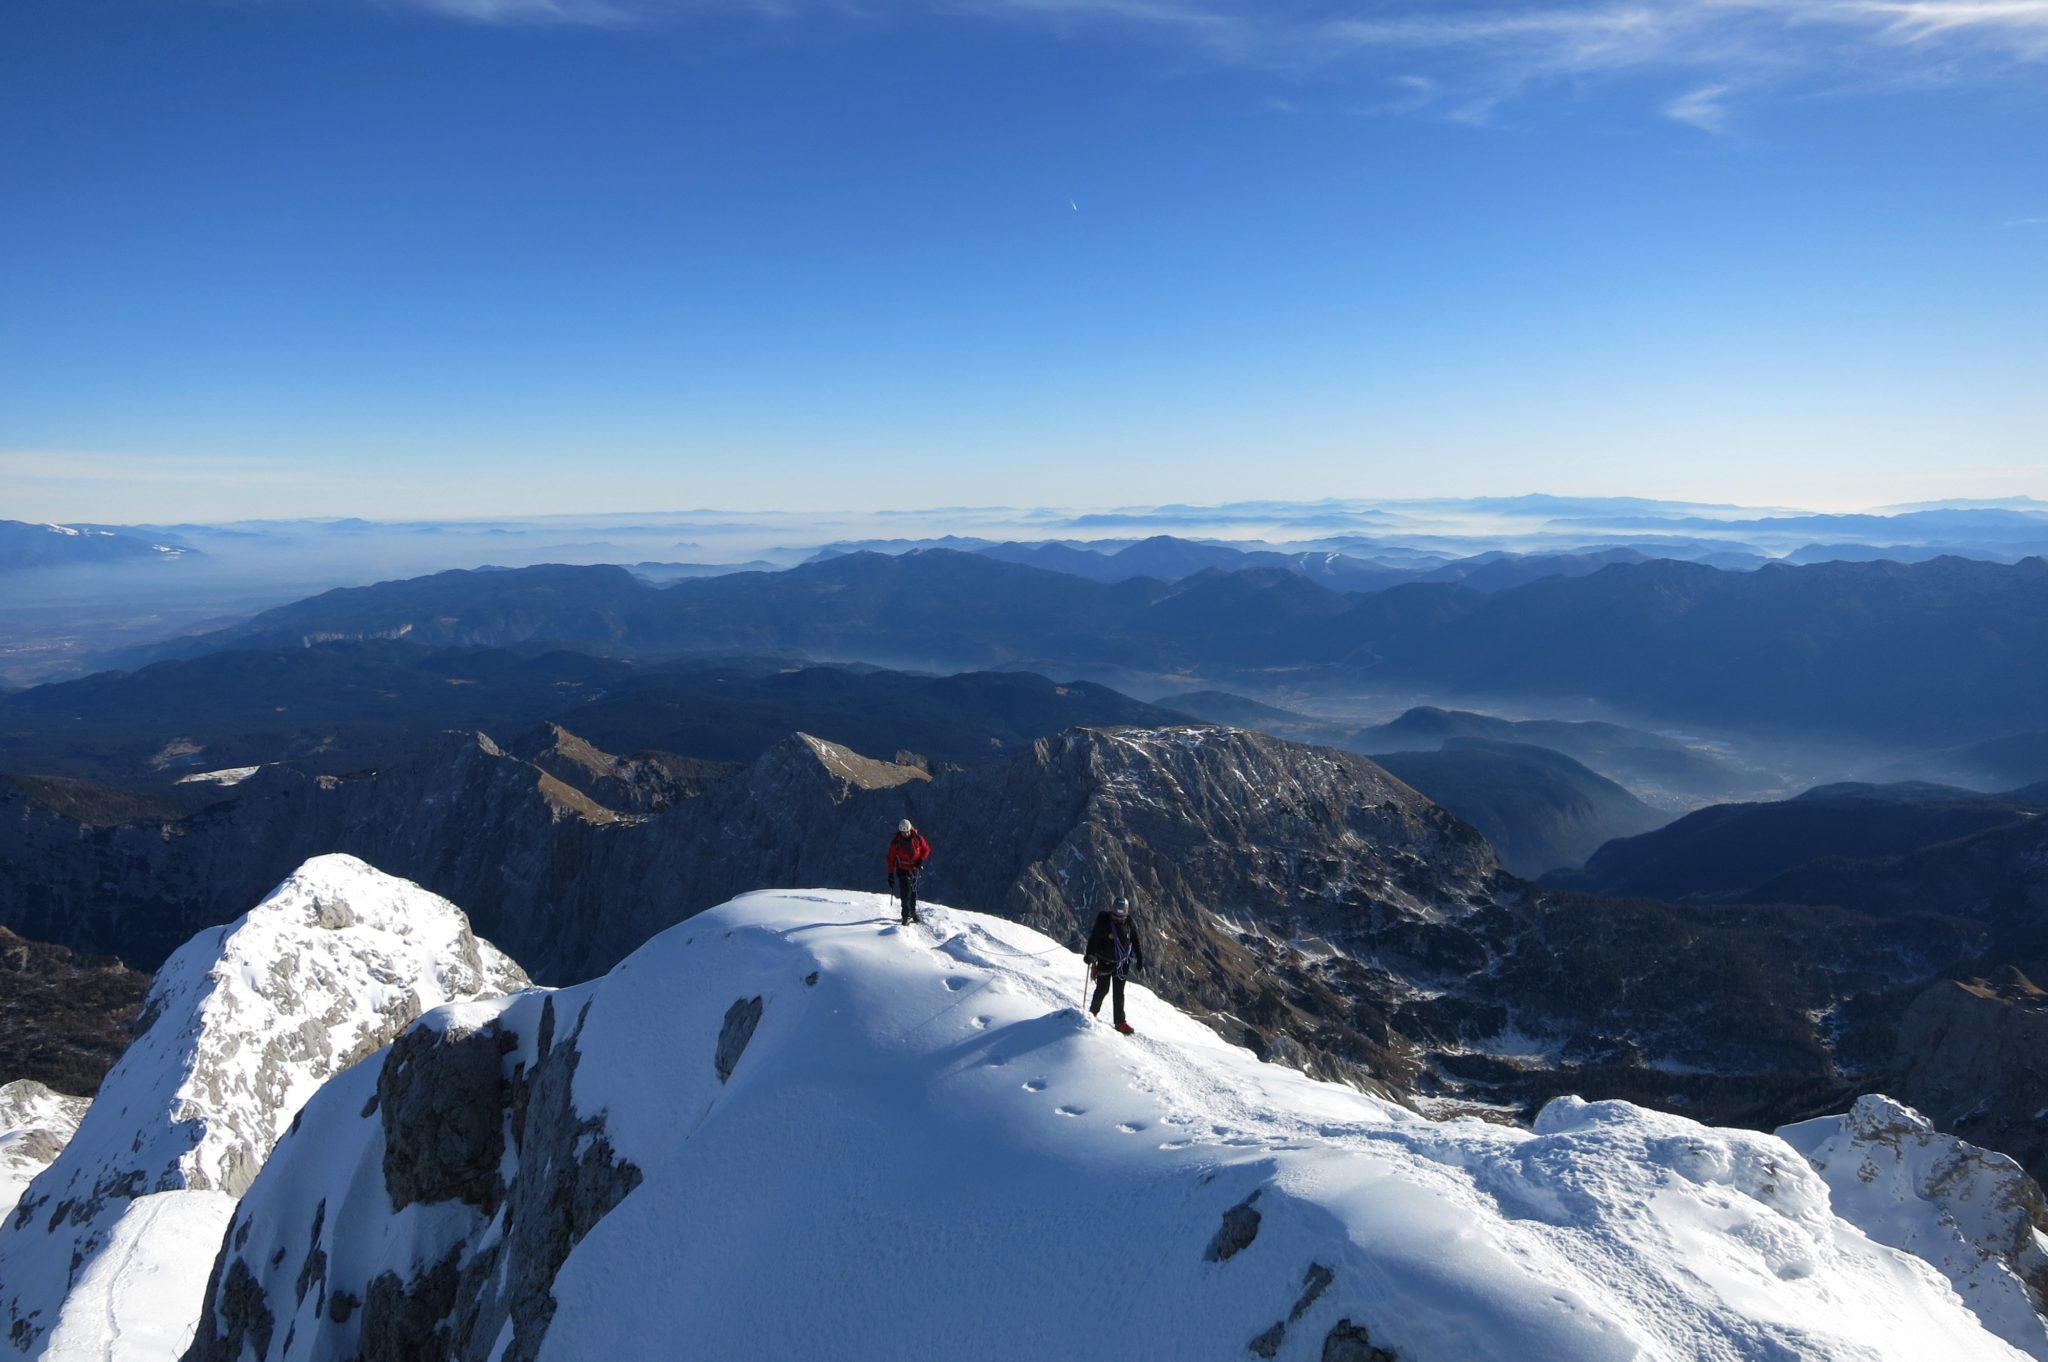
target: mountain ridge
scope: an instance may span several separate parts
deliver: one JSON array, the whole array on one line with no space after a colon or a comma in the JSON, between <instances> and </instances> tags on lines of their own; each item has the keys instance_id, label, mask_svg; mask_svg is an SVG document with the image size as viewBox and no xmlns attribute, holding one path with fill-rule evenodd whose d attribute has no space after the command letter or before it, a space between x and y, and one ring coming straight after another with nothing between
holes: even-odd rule
<instances>
[{"instance_id":1,"label":"mountain ridge","mask_svg":"<svg viewBox=\"0 0 2048 1362\"><path fill-rule=\"evenodd\" d=\"M2048 663L2048 561L2035 556L2010 566L1943 557L1910 566L1886 562L1771 565L1745 574L1671 560L1613 564L1581 577L1551 577L1489 595L1457 584L1407 584L1372 593L1336 593L1285 569L1207 570L1171 584L1143 577L1111 585L953 550L929 549L898 556L858 552L772 574L743 573L653 588L616 569L558 567L441 575L314 597L227 631L169 645L175 656L253 642L293 647L318 638L382 636L436 644L551 641L606 653L788 648L929 670L1002 667L1158 675L1197 671L1219 678L1280 665L1437 684L1472 694L1595 696L1617 706L1687 718L1959 742L2027 728L2040 709L2026 678Z\"/></svg>"},{"instance_id":2,"label":"mountain ridge","mask_svg":"<svg viewBox=\"0 0 2048 1362\"><path fill-rule=\"evenodd\" d=\"M206 1293L191 1362L232 1362L252 1346L284 1361L386 1355L383 1339L421 1340L442 1355L670 1357L681 1338L713 1355L812 1357L828 1336L893 1354L1031 1358L1081 1351L1153 1356L1247 1349L1257 1357L1618 1362L1651 1344L1688 1357L1733 1345L1790 1356L2016 1358L1925 1261L1881 1248L1830 1212L1826 1186L1784 1142L1608 1103L1552 1102L1529 1133L1477 1121L1439 1123L1251 1059L1134 988L1138 1035L1125 1040L1078 1015L1070 954L1015 923L935 906L923 926L898 929L882 895L796 890L751 894L668 931L590 985L431 1013L376 1060L329 1082L237 1208ZM1111 1273L1065 1247L1070 1227L1091 1222L1114 1186L1119 1226L1152 1250L1147 1273ZM407 1165L387 1157L432 1129L447 1131Z\"/></svg>"}]
</instances>

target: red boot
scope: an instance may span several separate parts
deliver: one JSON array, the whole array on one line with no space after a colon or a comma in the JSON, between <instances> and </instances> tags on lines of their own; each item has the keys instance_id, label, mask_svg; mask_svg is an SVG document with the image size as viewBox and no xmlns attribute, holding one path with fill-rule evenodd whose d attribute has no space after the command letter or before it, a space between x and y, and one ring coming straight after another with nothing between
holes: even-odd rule
<instances>
[{"instance_id":1,"label":"red boot","mask_svg":"<svg viewBox=\"0 0 2048 1362\"><path fill-rule=\"evenodd\" d=\"M1129 1025L1127 1021L1119 1021L1115 1023L1114 1029L1120 1033L1127 1035L1134 1034L1134 1028Z\"/></svg>"}]
</instances>

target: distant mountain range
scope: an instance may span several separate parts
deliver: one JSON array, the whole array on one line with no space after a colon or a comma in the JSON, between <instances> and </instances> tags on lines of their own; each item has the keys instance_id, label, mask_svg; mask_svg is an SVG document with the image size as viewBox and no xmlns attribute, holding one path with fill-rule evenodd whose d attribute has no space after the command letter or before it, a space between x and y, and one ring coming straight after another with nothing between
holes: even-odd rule
<instances>
[{"instance_id":1,"label":"distant mountain range","mask_svg":"<svg viewBox=\"0 0 2048 1362\"><path fill-rule=\"evenodd\" d=\"M1631 547L1592 548L1582 552L1521 554L1493 551L1413 567L1387 557L1322 550L1290 552L1239 547L1159 535L1106 552L1060 542L1006 543L975 548L980 555L1109 583L1148 577L1172 583L1201 572L1269 568L1290 571L1338 591L1375 591L1411 582L1460 582L1482 591L1502 590L1550 576L1580 576L1615 563L1650 561L1650 555Z\"/></svg>"},{"instance_id":2,"label":"distant mountain range","mask_svg":"<svg viewBox=\"0 0 2048 1362\"><path fill-rule=\"evenodd\" d=\"M1662 718L1919 741L1968 741L2038 725L2048 661L2048 560L2004 565L1945 558L1922 564L1834 563L1736 573L1672 560L1612 565L1582 577L1554 577L1489 594L1455 583L1408 584L1373 593L1337 593L1287 569L1205 570L1171 584L1144 576L1112 584L950 551L851 555L772 574L745 573L654 588L613 567L456 572L328 593L262 614L245 624L111 660L124 664L238 648L293 647L337 639L389 638L445 647L541 642L600 654L650 656L711 649L784 650L926 670L1020 668L1071 675L1261 677L1283 668L1302 685L1430 685L1476 695L1590 698Z\"/></svg>"},{"instance_id":3,"label":"distant mountain range","mask_svg":"<svg viewBox=\"0 0 2048 1362\"><path fill-rule=\"evenodd\" d=\"M172 539L117 526L40 524L0 519L0 573L39 568L82 566L149 559L172 561L199 554L196 549Z\"/></svg>"}]
</instances>

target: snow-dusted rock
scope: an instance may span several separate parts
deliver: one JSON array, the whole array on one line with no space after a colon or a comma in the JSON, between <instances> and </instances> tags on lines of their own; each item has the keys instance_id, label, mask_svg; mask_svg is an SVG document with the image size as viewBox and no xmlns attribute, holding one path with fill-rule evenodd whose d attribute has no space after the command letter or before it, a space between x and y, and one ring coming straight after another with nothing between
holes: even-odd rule
<instances>
[{"instance_id":1,"label":"snow-dusted rock","mask_svg":"<svg viewBox=\"0 0 2048 1362\"><path fill-rule=\"evenodd\" d=\"M1881 1095L1860 1097L1848 1114L1811 1120L1783 1128L1777 1133L1802 1154L1831 1189L1833 1210L1876 1241L1917 1255L1942 1272L1989 1330L2037 1359L2048 1361L2048 1325L2042 1313L2048 1288L2048 1239L2041 1231L2048 1217L2041 1190L2011 1158L1938 1131L1921 1113Z\"/></svg>"},{"instance_id":2,"label":"snow-dusted rock","mask_svg":"<svg viewBox=\"0 0 2048 1362\"><path fill-rule=\"evenodd\" d=\"M314 1097L237 1208L208 1292L193 1362L436 1357L527 1359L1086 1357L1591 1362L1625 1359L2016 1362L1925 1261L1877 1244L1829 1211L1829 1188L1792 1147L1771 1135L1715 1129L1619 1103L1553 1102L1531 1132L1472 1120L1442 1122L1254 1058L1135 987L1131 1039L1077 1012L1075 955L1015 922L932 906L908 929L881 895L823 891L751 894L666 931L593 984L431 1012L380 1057L341 1074Z\"/></svg>"},{"instance_id":3,"label":"snow-dusted rock","mask_svg":"<svg viewBox=\"0 0 2048 1362\"><path fill-rule=\"evenodd\" d=\"M12 1211L26 1185L55 1159L69 1141L90 1103L89 1099L60 1094L33 1080L19 1080L0 1086L0 1214Z\"/></svg>"},{"instance_id":4,"label":"snow-dusted rock","mask_svg":"<svg viewBox=\"0 0 2048 1362\"><path fill-rule=\"evenodd\" d=\"M527 985L523 972L494 947L474 936L462 912L444 900L346 855L310 860L243 918L199 934L165 962L147 996L136 1039L114 1067L62 1155L30 1185L0 1231L0 1324L23 1353L101 1356L116 1303L151 1317L150 1330L116 1329L126 1357L170 1357L189 1339L207 1264L229 1211L309 1097L329 1078L389 1042L425 1010L461 1000L498 996ZM184 1303L172 1318L134 1305L144 1298Z\"/></svg>"}]
</instances>

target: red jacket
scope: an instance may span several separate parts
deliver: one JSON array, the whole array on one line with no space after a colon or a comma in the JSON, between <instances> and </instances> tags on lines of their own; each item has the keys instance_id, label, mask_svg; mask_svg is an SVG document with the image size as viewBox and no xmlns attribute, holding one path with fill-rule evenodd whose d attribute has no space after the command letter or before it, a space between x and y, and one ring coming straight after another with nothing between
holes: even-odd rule
<instances>
[{"instance_id":1,"label":"red jacket","mask_svg":"<svg viewBox=\"0 0 2048 1362\"><path fill-rule=\"evenodd\" d=\"M898 833L893 836L887 852L887 873L892 877L902 872L921 869L931 854L931 847L921 833L914 830L908 834Z\"/></svg>"}]
</instances>

